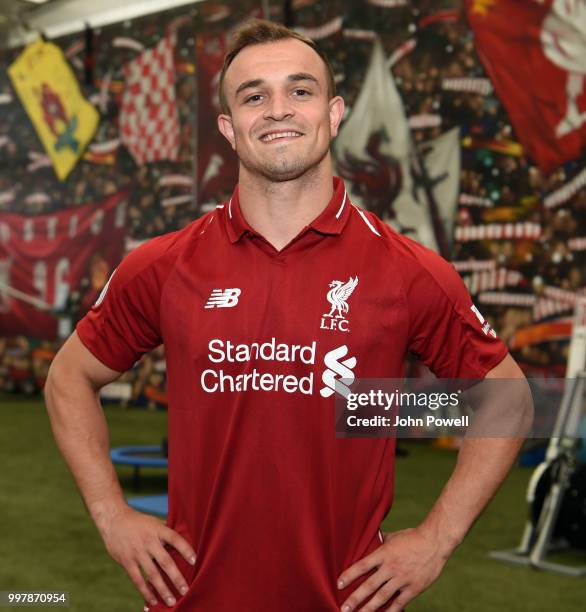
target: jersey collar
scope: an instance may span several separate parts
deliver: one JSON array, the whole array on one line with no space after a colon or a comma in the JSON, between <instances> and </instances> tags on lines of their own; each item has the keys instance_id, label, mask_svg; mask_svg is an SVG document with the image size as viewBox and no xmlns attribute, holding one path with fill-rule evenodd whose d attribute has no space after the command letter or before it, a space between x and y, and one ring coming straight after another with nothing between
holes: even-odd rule
<instances>
[{"instance_id":1,"label":"jersey collar","mask_svg":"<svg viewBox=\"0 0 586 612\"><path fill-rule=\"evenodd\" d=\"M341 234L349 215L351 205L342 179L338 177L333 178L334 193L329 203L316 219L303 229L301 234L311 229L323 234L336 235ZM231 242L235 244L246 232L259 236L257 232L251 228L244 218L240 209L237 185L230 200L223 206L225 214L228 235Z\"/></svg>"}]
</instances>

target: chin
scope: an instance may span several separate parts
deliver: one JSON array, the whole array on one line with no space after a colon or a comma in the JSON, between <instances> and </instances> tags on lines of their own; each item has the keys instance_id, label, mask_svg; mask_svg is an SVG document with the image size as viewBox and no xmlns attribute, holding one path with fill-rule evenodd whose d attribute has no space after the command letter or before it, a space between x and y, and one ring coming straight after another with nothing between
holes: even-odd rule
<instances>
[{"instance_id":1,"label":"chin","mask_svg":"<svg viewBox=\"0 0 586 612\"><path fill-rule=\"evenodd\" d=\"M308 156L297 156L292 159L271 160L271 163L267 163L257 168L264 177L274 181L281 182L293 180L297 179L305 175L310 175L316 171L327 154L329 150L327 148L323 155L311 158Z\"/></svg>"},{"instance_id":2,"label":"chin","mask_svg":"<svg viewBox=\"0 0 586 612\"><path fill-rule=\"evenodd\" d=\"M266 178L275 182L283 182L295 180L310 172L314 169L314 166L302 165L297 166L290 166L285 168L281 167L272 167L268 168L266 167L261 170L261 174Z\"/></svg>"},{"instance_id":3,"label":"chin","mask_svg":"<svg viewBox=\"0 0 586 612\"><path fill-rule=\"evenodd\" d=\"M285 159L277 160L275 159L267 160L263 163L249 163L241 159L241 161L251 174L259 175L269 180L276 182L283 182L297 179L307 172L311 170L313 164L309 163L307 159L297 157L294 159Z\"/></svg>"},{"instance_id":4,"label":"chin","mask_svg":"<svg viewBox=\"0 0 586 612\"><path fill-rule=\"evenodd\" d=\"M248 171L251 174L256 175L273 182L285 182L299 179L305 175L309 176L318 170L322 162L329 152L329 145L317 156L315 149L301 152L299 151L289 151L289 155L281 153L280 156L276 150L268 156L266 152L260 156L239 156L240 162Z\"/></svg>"}]
</instances>

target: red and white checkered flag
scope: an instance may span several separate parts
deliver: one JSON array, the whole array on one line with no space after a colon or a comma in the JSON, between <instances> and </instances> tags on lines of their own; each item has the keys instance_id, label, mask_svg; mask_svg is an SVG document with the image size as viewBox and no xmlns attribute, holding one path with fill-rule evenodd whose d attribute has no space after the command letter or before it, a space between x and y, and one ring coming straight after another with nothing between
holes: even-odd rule
<instances>
[{"instance_id":1,"label":"red and white checkered flag","mask_svg":"<svg viewBox=\"0 0 586 612\"><path fill-rule=\"evenodd\" d=\"M176 104L174 76L174 56L175 36L169 35L160 41L154 48L146 50L124 66L126 83L122 98L122 105L120 113L120 128L122 141L139 165L163 159L177 160L179 147L179 122Z\"/></svg>"}]
</instances>

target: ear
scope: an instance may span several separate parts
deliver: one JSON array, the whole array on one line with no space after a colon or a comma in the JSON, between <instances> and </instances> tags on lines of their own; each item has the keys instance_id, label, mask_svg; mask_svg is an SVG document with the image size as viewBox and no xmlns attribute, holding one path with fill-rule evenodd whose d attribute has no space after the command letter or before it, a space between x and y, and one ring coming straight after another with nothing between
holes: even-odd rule
<instances>
[{"instance_id":1,"label":"ear","mask_svg":"<svg viewBox=\"0 0 586 612\"><path fill-rule=\"evenodd\" d=\"M334 138L338 133L338 129L344 115L345 107L344 101L341 96L336 96L329 101L329 109L330 123L331 137Z\"/></svg>"},{"instance_id":2,"label":"ear","mask_svg":"<svg viewBox=\"0 0 586 612\"><path fill-rule=\"evenodd\" d=\"M217 119L218 128L222 135L227 139L231 146L233 150L236 150L235 143L234 130L231 116L224 114L220 114Z\"/></svg>"}]
</instances>

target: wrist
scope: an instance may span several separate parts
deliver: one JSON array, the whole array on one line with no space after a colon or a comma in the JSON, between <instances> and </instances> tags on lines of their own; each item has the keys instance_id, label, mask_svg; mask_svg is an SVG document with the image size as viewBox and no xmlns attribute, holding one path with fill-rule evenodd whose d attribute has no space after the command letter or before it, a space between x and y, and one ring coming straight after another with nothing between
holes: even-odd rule
<instances>
[{"instance_id":1,"label":"wrist","mask_svg":"<svg viewBox=\"0 0 586 612\"><path fill-rule=\"evenodd\" d=\"M129 506L123 497L107 500L109 501L100 500L88 505L88 511L98 530L103 536L107 533L113 520L115 520L128 510Z\"/></svg>"},{"instance_id":2,"label":"wrist","mask_svg":"<svg viewBox=\"0 0 586 612\"><path fill-rule=\"evenodd\" d=\"M452 526L447 526L432 520L426 519L416 528L428 538L434 541L437 551L446 559L451 556L457 547L462 543L465 534L452 528Z\"/></svg>"}]
</instances>

